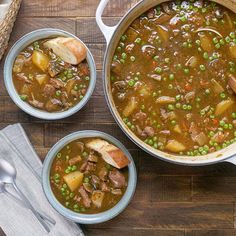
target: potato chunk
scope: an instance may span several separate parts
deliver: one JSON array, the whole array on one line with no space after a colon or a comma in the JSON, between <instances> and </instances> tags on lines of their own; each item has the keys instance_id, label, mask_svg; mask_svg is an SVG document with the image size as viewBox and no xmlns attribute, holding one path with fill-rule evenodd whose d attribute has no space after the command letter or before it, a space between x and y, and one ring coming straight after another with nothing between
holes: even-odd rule
<instances>
[{"instance_id":1,"label":"potato chunk","mask_svg":"<svg viewBox=\"0 0 236 236\"><path fill-rule=\"evenodd\" d=\"M235 103L230 99L226 100L225 100L221 102L218 104L217 104L215 112L215 115L218 116L222 114L229 108L231 107L229 106L231 106Z\"/></svg>"},{"instance_id":2,"label":"potato chunk","mask_svg":"<svg viewBox=\"0 0 236 236\"><path fill-rule=\"evenodd\" d=\"M92 196L92 198L91 198L94 205L98 208L99 208L103 205L102 204L104 197L104 192L103 192L99 190L95 190L97 191L93 191Z\"/></svg>"},{"instance_id":3,"label":"potato chunk","mask_svg":"<svg viewBox=\"0 0 236 236\"><path fill-rule=\"evenodd\" d=\"M35 78L40 85L43 85L41 84L46 83L49 78L48 77L46 74L37 74L35 77Z\"/></svg>"},{"instance_id":4,"label":"potato chunk","mask_svg":"<svg viewBox=\"0 0 236 236\"><path fill-rule=\"evenodd\" d=\"M32 60L33 64L43 71L44 72L46 72L48 68L49 62L49 58L43 53L39 51L35 50L32 55Z\"/></svg>"},{"instance_id":5,"label":"potato chunk","mask_svg":"<svg viewBox=\"0 0 236 236\"><path fill-rule=\"evenodd\" d=\"M175 140L170 140L167 144L165 148L170 151L173 152L177 153L185 150L186 148L183 144Z\"/></svg>"},{"instance_id":6,"label":"potato chunk","mask_svg":"<svg viewBox=\"0 0 236 236\"><path fill-rule=\"evenodd\" d=\"M137 107L138 104L135 97L131 97L131 98L127 104L124 110L123 109L123 114L125 117L129 117L134 111Z\"/></svg>"},{"instance_id":7,"label":"potato chunk","mask_svg":"<svg viewBox=\"0 0 236 236\"><path fill-rule=\"evenodd\" d=\"M63 178L66 183L71 191L75 191L76 189L82 185L84 174L79 171L74 171L76 172L72 172L64 176Z\"/></svg>"}]
</instances>

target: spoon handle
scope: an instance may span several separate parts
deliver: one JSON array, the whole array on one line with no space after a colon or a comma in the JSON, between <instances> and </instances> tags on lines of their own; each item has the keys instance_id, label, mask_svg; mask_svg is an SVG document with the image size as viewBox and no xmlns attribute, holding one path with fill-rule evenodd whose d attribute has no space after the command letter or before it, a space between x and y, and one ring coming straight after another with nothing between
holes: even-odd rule
<instances>
[{"instance_id":1,"label":"spoon handle","mask_svg":"<svg viewBox=\"0 0 236 236\"><path fill-rule=\"evenodd\" d=\"M47 232L48 234L50 231L50 230L48 226L45 221L41 218L39 214L34 208L30 202L27 198L21 191L18 187L15 182L13 182L13 186L17 192L18 192L20 196L27 206L32 212L44 228Z\"/></svg>"},{"instance_id":2,"label":"spoon handle","mask_svg":"<svg viewBox=\"0 0 236 236\"><path fill-rule=\"evenodd\" d=\"M22 206L27 208L27 206L24 201L23 201L11 193L9 191L5 190L6 194L13 199L19 204ZM54 225L56 224L56 221L48 216L44 215L46 214L40 213L38 210L37 212L39 213L40 217L44 219L45 220L46 220L50 223Z\"/></svg>"}]
</instances>

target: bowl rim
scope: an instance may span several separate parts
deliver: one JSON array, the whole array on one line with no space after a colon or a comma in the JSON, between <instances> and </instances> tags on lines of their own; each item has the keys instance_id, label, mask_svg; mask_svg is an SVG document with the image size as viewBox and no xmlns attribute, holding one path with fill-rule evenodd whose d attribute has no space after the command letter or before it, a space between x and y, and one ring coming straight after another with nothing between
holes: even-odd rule
<instances>
[{"instance_id":1,"label":"bowl rim","mask_svg":"<svg viewBox=\"0 0 236 236\"><path fill-rule=\"evenodd\" d=\"M88 224L95 224L104 222L109 220L115 217L123 211L127 207L131 200L135 192L137 181L137 174L135 164L133 159L130 153L122 143L112 136L106 133L100 131L92 130L85 130L72 133L59 140L50 150L47 155L43 163L42 176L42 184L43 190L47 199L54 209L62 215L68 219L77 223ZM131 162L128 166L129 173L128 182L127 188L125 193L118 203L112 208L106 211L100 213L94 214L83 214L74 212L68 209L61 204L56 198L53 193L51 189L49 177L51 166L57 152L63 148L66 145L74 140L81 138L91 138L94 137L101 138L108 141L112 143L122 150Z\"/></svg>"},{"instance_id":2,"label":"bowl rim","mask_svg":"<svg viewBox=\"0 0 236 236\"><path fill-rule=\"evenodd\" d=\"M70 116L74 114L83 108L87 103L92 95L95 88L97 76L96 71L96 65L93 56L91 52L84 42L75 35L69 32L60 29L52 28L42 28L30 32L24 35L14 43L7 54L6 59L4 65L4 72L3 70L4 78L4 83L8 93L11 98L16 105L22 110L28 114L32 116L40 119L49 120L56 120L65 118ZM29 104L21 100L18 93L15 88L13 81L12 74L12 69L14 61L17 56L26 46L33 42L37 40L46 38L50 38L52 36L59 36L72 37L78 40L86 47L87 51L87 55L86 59L90 69L90 81L88 89L83 99L74 106L68 110L60 112L52 112L52 113L42 110L35 108Z\"/></svg>"}]
</instances>

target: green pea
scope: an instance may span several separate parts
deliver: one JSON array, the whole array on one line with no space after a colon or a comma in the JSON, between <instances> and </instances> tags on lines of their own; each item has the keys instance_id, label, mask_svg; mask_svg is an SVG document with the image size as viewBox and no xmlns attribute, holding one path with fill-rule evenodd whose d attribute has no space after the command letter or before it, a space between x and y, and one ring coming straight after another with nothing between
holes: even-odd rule
<instances>
[{"instance_id":1,"label":"green pea","mask_svg":"<svg viewBox=\"0 0 236 236\"><path fill-rule=\"evenodd\" d=\"M220 41L219 41L221 45L225 45L225 43L224 39L220 39Z\"/></svg>"},{"instance_id":2,"label":"green pea","mask_svg":"<svg viewBox=\"0 0 236 236\"><path fill-rule=\"evenodd\" d=\"M235 34L236 33L232 32L228 35L233 39L235 38Z\"/></svg>"},{"instance_id":3,"label":"green pea","mask_svg":"<svg viewBox=\"0 0 236 236\"><path fill-rule=\"evenodd\" d=\"M27 95L20 95L20 99L23 101L26 101L28 97Z\"/></svg>"},{"instance_id":4,"label":"green pea","mask_svg":"<svg viewBox=\"0 0 236 236\"><path fill-rule=\"evenodd\" d=\"M121 55L122 59L124 59L124 61L127 57L127 54L123 52Z\"/></svg>"},{"instance_id":5,"label":"green pea","mask_svg":"<svg viewBox=\"0 0 236 236\"><path fill-rule=\"evenodd\" d=\"M184 42L183 45L184 48L187 48L188 47L188 43L186 42Z\"/></svg>"},{"instance_id":6,"label":"green pea","mask_svg":"<svg viewBox=\"0 0 236 236\"><path fill-rule=\"evenodd\" d=\"M149 139L148 142L149 145L153 145L153 140L151 139Z\"/></svg>"},{"instance_id":7,"label":"green pea","mask_svg":"<svg viewBox=\"0 0 236 236\"><path fill-rule=\"evenodd\" d=\"M54 178L55 180L60 178L60 174L56 173L54 176Z\"/></svg>"},{"instance_id":8,"label":"green pea","mask_svg":"<svg viewBox=\"0 0 236 236\"><path fill-rule=\"evenodd\" d=\"M170 74L169 77L170 80L174 80L175 77L174 74Z\"/></svg>"},{"instance_id":9,"label":"green pea","mask_svg":"<svg viewBox=\"0 0 236 236\"><path fill-rule=\"evenodd\" d=\"M131 56L130 59L133 63L136 59L134 56Z\"/></svg>"},{"instance_id":10,"label":"green pea","mask_svg":"<svg viewBox=\"0 0 236 236\"><path fill-rule=\"evenodd\" d=\"M170 58L166 58L164 59L165 63L168 63L166 64L170 63Z\"/></svg>"},{"instance_id":11,"label":"green pea","mask_svg":"<svg viewBox=\"0 0 236 236\"><path fill-rule=\"evenodd\" d=\"M159 57L160 56L155 56L152 58L156 61L158 61Z\"/></svg>"},{"instance_id":12,"label":"green pea","mask_svg":"<svg viewBox=\"0 0 236 236\"><path fill-rule=\"evenodd\" d=\"M189 69L187 68L185 68L184 71L185 74L189 74Z\"/></svg>"},{"instance_id":13,"label":"green pea","mask_svg":"<svg viewBox=\"0 0 236 236\"><path fill-rule=\"evenodd\" d=\"M89 178L87 177L85 177L84 180L85 183L89 183Z\"/></svg>"},{"instance_id":14,"label":"green pea","mask_svg":"<svg viewBox=\"0 0 236 236\"><path fill-rule=\"evenodd\" d=\"M88 77L87 75L85 78L86 81L89 81L90 79L89 75Z\"/></svg>"},{"instance_id":15,"label":"green pea","mask_svg":"<svg viewBox=\"0 0 236 236\"><path fill-rule=\"evenodd\" d=\"M229 36L228 35L225 39L225 40L228 44L231 40Z\"/></svg>"},{"instance_id":16,"label":"green pea","mask_svg":"<svg viewBox=\"0 0 236 236\"><path fill-rule=\"evenodd\" d=\"M176 108L180 109L178 108L181 108L181 104L180 103L176 103L175 107L176 105Z\"/></svg>"},{"instance_id":17,"label":"green pea","mask_svg":"<svg viewBox=\"0 0 236 236\"><path fill-rule=\"evenodd\" d=\"M131 88L132 87L135 85L135 81L132 79L131 78L128 82L128 84Z\"/></svg>"},{"instance_id":18,"label":"green pea","mask_svg":"<svg viewBox=\"0 0 236 236\"><path fill-rule=\"evenodd\" d=\"M188 108L189 107L185 104L182 106L183 110L187 110Z\"/></svg>"},{"instance_id":19,"label":"green pea","mask_svg":"<svg viewBox=\"0 0 236 236\"><path fill-rule=\"evenodd\" d=\"M199 67L201 71L205 71L206 69L204 65L202 63Z\"/></svg>"},{"instance_id":20,"label":"green pea","mask_svg":"<svg viewBox=\"0 0 236 236\"><path fill-rule=\"evenodd\" d=\"M61 96L62 92L59 90L56 91L56 96Z\"/></svg>"},{"instance_id":21,"label":"green pea","mask_svg":"<svg viewBox=\"0 0 236 236\"><path fill-rule=\"evenodd\" d=\"M233 112L231 115L232 118L235 119L236 119L236 112Z\"/></svg>"},{"instance_id":22,"label":"green pea","mask_svg":"<svg viewBox=\"0 0 236 236\"><path fill-rule=\"evenodd\" d=\"M155 71L157 74L161 74L162 72L162 68L158 67L156 69L155 67Z\"/></svg>"},{"instance_id":23,"label":"green pea","mask_svg":"<svg viewBox=\"0 0 236 236\"><path fill-rule=\"evenodd\" d=\"M171 123L172 125L176 125L176 121L174 120L172 120Z\"/></svg>"},{"instance_id":24,"label":"green pea","mask_svg":"<svg viewBox=\"0 0 236 236\"><path fill-rule=\"evenodd\" d=\"M74 171L77 169L77 166L73 165L71 170Z\"/></svg>"},{"instance_id":25,"label":"green pea","mask_svg":"<svg viewBox=\"0 0 236 236\"><path fill-rule=\"evenodd\" d=\"M218 43L218 41L217 37L214 37L213 39L213 43L216 44Z\"/></svg>"},{"instance_id":26,"label":"green pea","mask_svg":"<svg viewBox=\"0 0 236 236\"><path fill-rule=\"evenodd\" d=\"M206 52L203 53L203 58L206 59L210 58L209 57L208 53Z\"/></svg>"},{"instance_id":27,"label":"green pea","mask_svg":"<svg viewBox=\"0 0 236 236\"><path fill-rule=\"evenodd\" d=\"M225 93L221 93L220 96L223 100L226 96Z\"/></svg>"},{"instance_id":28,"label":"green pea","mask_svg":"<svg viewBox=\"0 0 236 236\"><path fill-rule=\"evenodd\" d=\"M174 105L170 104L169 103L168 108L169 110L173 111L174 109Z\"/></svg>"},{"instance_id":29,"label":"green pea","mask_svg":"<svg viewBox=\"0 0 236 236\"><path fill-rule=\"evenodd\" d=\"M221 46L218 42L215 46L216 49L220 49Z\"/></svg>"},{"instance_id":30,"label":"green pea","mask_svg":"<svg viewBox=\"0 0 236 236\"><path fill-rule=\"evenodd\" d=\"M220 126L224 126L225 124L226 123L222 120L219 122Z\"/></svg>"},{"instance_id":31,"label":"green pea","mask_svg":"<svg viewBox=\"0 0 236 236\"><path fill-rule=\"evenodd\" d=\"M135 43L140 44L142 40L140 39L142 38L136 38L135 41Z\"/></svg>"},{"instance_id":32,"label":"green pea","mask_svg":"<svg viewBox=\"0 0 236 236\"><path fill-rule=\"evenodd\" d=\"M210 89L206 89L205 92L206 95L209 95L210 93Z\"/></svg>"}]
</instances>

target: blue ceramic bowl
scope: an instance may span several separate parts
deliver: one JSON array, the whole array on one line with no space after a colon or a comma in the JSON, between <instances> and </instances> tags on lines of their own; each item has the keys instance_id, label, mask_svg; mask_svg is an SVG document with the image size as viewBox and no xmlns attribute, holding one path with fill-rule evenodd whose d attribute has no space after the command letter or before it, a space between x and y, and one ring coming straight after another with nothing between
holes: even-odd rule
<instances>
[{"instance_id":1,"label":"blue ceramic bowl","mask_svg":"<svg viewBox=\"0 0 236 236\"><path fill-rule=\"evenodd\" d=\"M70 116L77 112L87 103L93 92L95 87L96 81L96 66L93 57L91 53L85 44L78 38L72 34L68 32L58 29L44 28L46 29L40 29L29 33L25 35L16 42L10 50L6 58L4 69L4 80L7 91L11 98L18 107L30 115L41 119L50 120L56 120L65 118ZM82 100L78 104L66 111L50 113L46 111L40 110L33 107L27 103L21 100L14 86L12 76L12 70L15 59L19 54L22 50L35 41L42 39L53 37L58 37L56 36L72 37L80 41L87 49L87 60L90 70L90 83L86 94Z\"/></svg>"},{"instance_id":2,"label":"blue ceramic bowl","mask_svg":"<svg viewBox=\"0 0 236 236\"><path fill-rule=\"evenodd\" d=\"M127 206L131 200L136 189L137 175L135 165L133 159L127 149L118 140L111 136L105 133L97 131L91 130L84 131L79 131L71 134L65 137L56 143L49 152L46 157L43 164L42 177L42 181L43 189L48 200L53 207L62 215L68 219L78 223L85 224L92 224L101 223L109 220L113 218L123 211ZM84 138L94 138L98 137L112 143L122 150L129 159L130 163L128 167L129 172L128 183L127 189L121 200L111 209L97 214L82 214L74 212L66 208L57 200L52 191L50 184L50 171L52 163L57 153L65 146L71 142L77 139Z\"/></svg>"}]
</instances>

